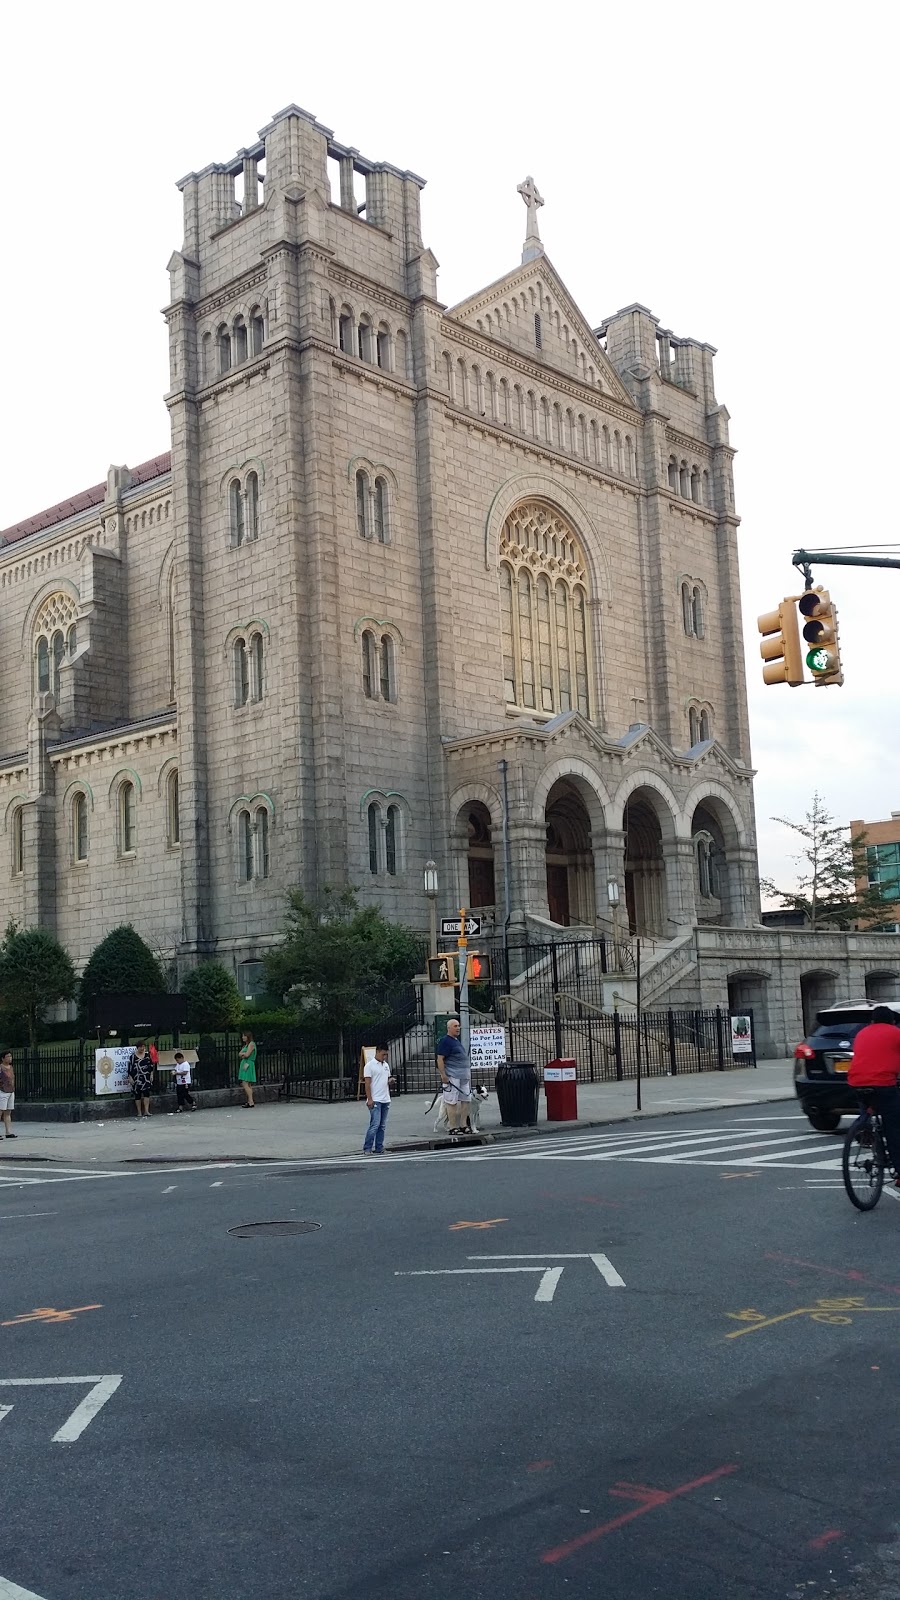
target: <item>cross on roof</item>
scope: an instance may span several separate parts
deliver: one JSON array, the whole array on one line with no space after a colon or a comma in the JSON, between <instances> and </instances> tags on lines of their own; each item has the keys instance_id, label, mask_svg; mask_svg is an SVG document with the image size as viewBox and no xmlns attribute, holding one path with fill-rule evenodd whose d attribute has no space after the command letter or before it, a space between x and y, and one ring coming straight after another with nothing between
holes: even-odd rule
<instances>
[{"instance_id":1,"label":"cross on roof","mask_svg":"<svg viewBox=\"0 0 900 1600\"><path fill-rule=\"evenodd\" d=\"M533 177L529 175L517 188L517 192L521 195L527 208L527 221L526 238L522 256L523 263L543 253L543 246L539 232L537 218L537 209L545 203L538 190Z\"/></svg>"}]
</instances>

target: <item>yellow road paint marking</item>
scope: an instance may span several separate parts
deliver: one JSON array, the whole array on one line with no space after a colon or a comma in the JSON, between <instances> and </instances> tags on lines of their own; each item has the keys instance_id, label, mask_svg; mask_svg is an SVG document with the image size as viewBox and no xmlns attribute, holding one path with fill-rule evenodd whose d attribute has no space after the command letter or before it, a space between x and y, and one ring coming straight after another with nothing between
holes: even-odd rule
<instances>
[{"instance_id":1,"label":"yellow road paint marking","mask_svg":"<svg viewBox=\"0 0 900 1600\"><path fill-rule=\"evenodd\" d=\"M29 1313L20 1315L13 1319L0 1323L2 1327L14 1326L31 1322L41 1322L47 1324L60 1323L70 1321L79 1313L103 1308L99 1303L80 1307L61 1310L49 1307L37 1308Z\"/></svg>"},{"instance_id":2,"label":"yellow road paint marking","mask_svg":"<svg viewBox=\"0 0 900 1600\"><path fill-rule=\"evenodd\" d=\"M448 1231L459 1231L467 1229L476 1230L487 1230L510 1220L506 1218L498 1218L489 1220L477 1221L472 1221L462 1220L450 1225Z\"/></svg>"},{"instance_id":3,"label":"yellow road paint marking","mask_svg":"<svg viewBox=\"0 0 900 1600\"><path fill-rule=\"evenodd\" d=\"M775 1316L768 1316L752 1308L733 1313L725 1313L730 1319L742 1322L747 1325L725 1334L726 1339L733 1339L797 1317L807 1316L813 1321L834 1325L845 1325L853 1323L853 1315L872 1312L900 1312L900 1305L884 1306L871 1306L861 1297L820 1298L813 1306L803 1306Z\"/></svg>"}]
</instances>

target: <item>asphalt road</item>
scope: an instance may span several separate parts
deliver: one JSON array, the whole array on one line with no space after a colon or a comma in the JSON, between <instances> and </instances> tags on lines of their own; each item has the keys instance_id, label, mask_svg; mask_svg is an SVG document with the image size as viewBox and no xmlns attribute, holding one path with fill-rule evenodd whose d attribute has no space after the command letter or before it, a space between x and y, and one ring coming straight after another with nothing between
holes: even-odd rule
<instances>
[{"instance_id":1,"label":"asphalt road","mask_svg":"<svg viewBox=\"0 0 900 1600\"><path fill-rule=\"evenodd\" d=\"M817 1595L892 1600L900 1593L897 1485L891 1431L900 1376L900 1208L889 1194L869 1217L854 1212L840 1187L838 1139L812 1135L790 1104L695 1114L471 1152L288 1165L70 1173L4 1157L0 1164L0 1600L287 1600L535 1600L564 1595L631 1600L799 1600ZM271 1221L318 1223L312 1231L237 1237L231 1227Z\"/></svg>"}]
</instances>

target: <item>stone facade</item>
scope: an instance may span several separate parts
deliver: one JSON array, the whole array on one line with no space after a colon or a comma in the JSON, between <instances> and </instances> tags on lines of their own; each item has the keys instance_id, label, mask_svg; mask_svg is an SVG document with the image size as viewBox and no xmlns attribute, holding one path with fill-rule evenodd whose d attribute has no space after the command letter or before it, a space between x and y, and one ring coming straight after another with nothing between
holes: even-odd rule
<instances>
[{"instance_id":1,"label":"stone facade","mask_svg":"<svg viewBox=\"0 0 900 1600\"><path fill-rule=\"evenodd\" d=\"M111 468L106 482L0 535L0 627L7 682L0 715L0 813L7 864L0 874L0 915L54 927L79 963L109 926L125 918L184 965L209 952L234 965L245 991L280 925L285 890L351 882L388 914L424 926L423 863L438 862L443 910L470 902L511 927L631 928L666 942L697 923L748 927L759 920L756 855L728 414L715 398L712 348L671 334L640 304L590 325L541 248L531 179L519 189L530 209L522 264L451 310L437 301L436 262L420 236L420 178L342 146L307 113L290 106L237 158L182 179L186 236L170 264L170 452L137 469ZM620 885L620 910L610 912L609 882Z\"/></svg>"}]
</instances>

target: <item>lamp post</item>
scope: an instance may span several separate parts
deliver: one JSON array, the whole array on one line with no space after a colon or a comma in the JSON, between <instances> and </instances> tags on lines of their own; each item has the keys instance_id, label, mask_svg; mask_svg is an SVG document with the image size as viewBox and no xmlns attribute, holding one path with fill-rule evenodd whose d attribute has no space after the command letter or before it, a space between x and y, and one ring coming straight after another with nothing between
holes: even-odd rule
<instances>
[{"instance_id":1,"label":"lamp post","mask_svg":"<svg viewBox=\"0 0 900 1600\"><path fill-rule=\"evenodd\" d=\"M438 875L436 863L432 860L428 860L425 865L424 872L424 893L429 903L429 930L430 952L431 956L437 956L437 929L436 906L438 891Z\"/></svg>"},{"instance_id":2,"label":"lamp post","mask_svg":"<svg viewBox=\"0 0 900 1600\"><path fill-rule=\"evenodd\" d=\"M609 878L607 885L608 902L610 906L613 932L613 951L616 970L618 970L619 962L618 917L618 909L620 901L620 892L617 878Z\"/></svg>"}]
</instances>

